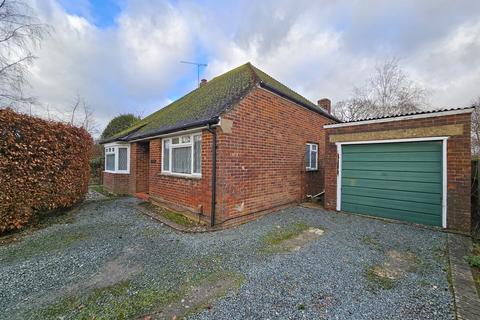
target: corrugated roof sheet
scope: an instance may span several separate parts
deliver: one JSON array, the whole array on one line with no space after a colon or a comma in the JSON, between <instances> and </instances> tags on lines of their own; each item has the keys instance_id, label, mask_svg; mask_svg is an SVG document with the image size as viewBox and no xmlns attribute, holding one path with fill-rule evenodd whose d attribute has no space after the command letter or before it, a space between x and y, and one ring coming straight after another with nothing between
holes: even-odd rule
<instances>
[{"instance_id":1,"label":"corrugated roof sheet","mask_svg":"<svg viewBox=\"0 0 480 320\"><path fill-rule=\"evenodd\" d=\"M401 113L390 115L383 116L379 117L372 117L355 120L341 122L342 124L345 123L353 123L365 121L370 121L375 120L392 118L405 116L416 115L426 114L433 113L449 111L460 110L464 110L472 108L471 106L467 107L445 108L437 109L425 110L413 112L405 113ZM330 124L336 124L333 122L331 123L327 123Z\"/></svg>"}]
</instances>

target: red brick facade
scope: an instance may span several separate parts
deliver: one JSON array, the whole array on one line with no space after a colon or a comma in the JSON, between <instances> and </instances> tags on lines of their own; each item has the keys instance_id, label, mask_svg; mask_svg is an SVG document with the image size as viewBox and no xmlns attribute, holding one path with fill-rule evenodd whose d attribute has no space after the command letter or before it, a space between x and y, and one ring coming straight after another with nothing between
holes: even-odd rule
<instances>
[{"instance_id":1,"label":"red brick facade","mask_svg":"<svg viewBox=\"0 0 480 320\"><path fill-rule=\"evenodd\" d=\"M161 150L162 150L160 138L150 140L150 159L149 182L149 193L152 200L168 204L174 207L177 206L181 209L186 209L191 212L200 214L204 218L209 214L211 205L211 142L212 140L211 135L206 129L202 133L202 178L192 177L183 177L161 174Z\"/></svg>"},{"instance_id":2,"label":"red brick facade","mask_svg":"<svg viewBox=\"0 0 480 320\"><path fill-rule=\"evenodd\" d=\"M221 128L217 127L217 185L216 224L224 223L232 224L252 219L271 210L302 201L308 195L316 194L323 191L324 131L321 126L332 120L262 89L257 88L222 116L223 121L232 121L232 127L224 132ZM108 190L118 193L127 193L148 192L151 200L167 204L199 214L205 220L209 220L211 209L211 152L212 134L206 130L202 130L202 178L190 178L161 174L161 138L150 139L147 146L144 141L131 143L130 175L119 175L105 173L104 183ZM318 171L306 171L305 166L306 142L318 144ZM148 170L148 184L145 183L146 173ZM144 160L148 154L148 161Z\"/></svg>"},{"instance_id":3,"label":"red brick facade","mask_svg":"<svg viewBox=\"0 0 480 320\"><path fill-rule=\"evenodd\" d=\"M447 144L448 167L447 226L451 229L470 231L470 113L377 123L325 129L323 125L332 121L317 113L302 107L261 88L255 88L245 97L221 116L222 122L221 127L217 127L217 179L216 224L230 225L253 219L265 213L305 199L307 195L313 195L325 191L325 207L332 210L336 209L336 186L338 156L335 143L330 142L331 135L358 133L376 133L394 130L401 131L400 138L406 138L405 133L410 134L411 129L422 129L421 137L450 135L446 132L428 132L429 128L446 128L453 125L461 130L451 134ZM131 143L130 174L118 174L104 173L104 185L111 191L123 194L148 193L152 201L159 202L196 214L205 221L210 221L211 201L212 132L202 130L202 177L183 177L161 174L161 137L147 141ZM307 171L305 167L306 143L318 143L318 171ZM418 132L411 137L419 137Z\"/></svg>"},{"instance_id":4,"label":"red brick facade","mask_svg":"<svg viewBox=\"0 0 480 320\"><path fill-rule=\"evenodd\" d=\"M128 174L120 174L107 172L103 172L103 185L108 191L121 195L125 195L130 193L129 190L129 185L130 175Z\"/></svg>"},{"instance_id":5,"label":"red brick facade","mask_svg":"<svg viewBox=\"0 0 480 320\"><path fill-rule=\"evenodd\" d=\"M312 195L323 191L324 132L323 125L331 120L262 89L258 88L245 98L235 107L222 116L222 120L233 121L231 134L220 131L218 137L218 155L217 210L220 221L242 220L253 218L263 211L302 201L308 194ZM305 165L306 143L318 143L318 170L306 172Z\"/></svg>"},{"instance_id":6,"label":"red brick facade","mask_svg":"<svg viewBox=\"0 0 480 320\"><path fill-rule=\"evenodd\" d=\"M330 141L330 136L341 134L375 132L393 130L404 130L420 128L424 131L420 137L436 136L449 136L447 144L447 228L466 232L470 232L470 200L471 158L471 142L470 137L471 115L470 113L459 114L408 120L397 121L360 125L355 125L337 128L330 128L326 130L326 151L325 174L326 193L325 194L325 205L327 209L336 210L338 157L336 144ZM428 129L437 127L447 128L448 125L456 125L457 128L462 128L460 132L455 134L432 132L429 136ZM416 138L420 136L416 135L409 138Z\"/></svg>"}]
</instances>

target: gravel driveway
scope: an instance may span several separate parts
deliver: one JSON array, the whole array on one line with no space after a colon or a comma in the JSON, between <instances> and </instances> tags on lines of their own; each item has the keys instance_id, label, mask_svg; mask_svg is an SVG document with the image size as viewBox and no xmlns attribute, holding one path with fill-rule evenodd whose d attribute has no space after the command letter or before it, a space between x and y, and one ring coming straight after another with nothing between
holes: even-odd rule
<instances>
[{"instance_id":1,"label":"gravel driveway","mask_svg":"<svg viewBox=\"0 0 480 320\"><path fill-rule=\"evenodd\" d=\"M447 278L446 235L436 231L345 214L298 206L268 215L261 219L235 228L214 233L182 234L158 223L139 212L136 199L121 198L114 200L102 200L84 204L70 223L52 225L13 243L0 247L0 319L22 319L131 318L149 314L154 318L171 318L173 314L196 319L453 319L453 304ZM274 236L285 230L293 230L291 226L301 226L302 233L314 230L322 231L291 246L282 247L282 239Z\"/></svg>"}]
</instances>

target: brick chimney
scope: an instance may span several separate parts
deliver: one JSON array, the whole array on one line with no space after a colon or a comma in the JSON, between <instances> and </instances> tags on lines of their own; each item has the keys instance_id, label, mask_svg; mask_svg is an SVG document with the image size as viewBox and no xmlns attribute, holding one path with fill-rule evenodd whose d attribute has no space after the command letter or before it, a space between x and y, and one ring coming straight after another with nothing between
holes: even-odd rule
<instances>
[{"instance_id":1,"label":"brick chimney","mask_svg":"<svg viewBox=\"0 0 480 320\"><path fill-rule=\"evenodd\" d=\"M329 113L331 113L331 102L330 100L326 98L321 98L323 99L318 100L318 105L319 107L324 109L325 110Z\"/></svg>"},{"instance_id":2,"label":"brick chimney","mask_svg":"<svg viewBox=\"0 0 480 320\"><path fill-rule=\"evenodd\" d=\"M201 81L199 85L200 87L206 84L207 82L207 80L205 79L201 79Z\"/></svg>"}]
</instances>

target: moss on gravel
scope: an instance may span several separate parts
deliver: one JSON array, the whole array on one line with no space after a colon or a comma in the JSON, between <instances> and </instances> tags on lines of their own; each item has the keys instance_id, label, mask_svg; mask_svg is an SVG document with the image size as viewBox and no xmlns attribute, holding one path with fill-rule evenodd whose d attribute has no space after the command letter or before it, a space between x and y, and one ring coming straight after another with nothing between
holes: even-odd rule
<instances>
[{"instance_id":1,"label":"moss on gravel","mask_svg":"<svg viewBox=\"0 0 480 320\"><path fill-rule=\"evenodd\" d=\"M183 215L179 213L169 210L165 209L158 212L162 215L162 216L175 223L185 227L192 227L198 225L195 222Z\"/></svg>"},{"instance_id":2,"label":"moss on gravel","mask_svg":"<svg viewBox=\"0 0 480 320\"><path fill-rule=\"evenodd\" d=\"M189 290L197 285L207 288L216 286L218 282L228 279L232 285L217 292L210 299L224 297L231 289L236 290L245 282L245 275L227 271L216 271L211 273L203 273L194 279L183 278L180 284L173 288L164 288L150 284L145 286L137 284L130 280L120 282L112 286L97 288L85 295L75 295L66 297L43 309L35 311L35 315L42 319L130 319L140 317L145 315L161 313L165 307L179 305L178 313L185 312L180 306L185 297L192 294ZM199 303L190 307L188 314L197 313L207 306L207 302L203 296L198 298Z\"/></svg>"},{"instance_id":3,"label":"moss on gravel","mask_svg":"<svg viewBox=\"0 0 480 320\"><path fill-rule=\"evenodd\" d=\"M381 288L386 290L393 289L396 285L396 281L393 279L379 275L376 271L375 272L376 268L375 266L368 268L367 268L365 272L365 276L367 280L377 288Z\"/></svg>"},{"instance_id":4,"label":"moss on gravel","mask_svg":"<svg viewBox=\"0 0 480 320\"><path fill-rule=\"evenodd\" d=\"M130 281L124 281L112 286L94 289L91 293L85 296L69 296L38 312L39 319L57 319L62 318L85 319L129 319L133 317L152 310L158 306L168 304L181 296L181 292L177 291L153 287L147 287L145 288L137 287Z\"/></svg>"},{"instance_id":5,"label":"moss on gravel","mask_svg":"<svg viewBox=\"0 0 480 320\"><path fill-rule=\"evenodd\" d=\"M279 228L272 231L263 236L262 240L265 245L270 246L274 246L278 245L284 241L285 241L299 235L301 233L309 228L309 226L302 222L297 222L299 223L292 224L285 227Z\"/></svg>"},{"instance_id":6,"label":"moss on gravel","mask_svg":"<svg viewBox=\"0 0 480 320\"><path fill-rule=\"evenodd\" d=\"M30 239L26 239L16 245L11 246L5 251L4 251L0 257L0 261L9 263L20 259L24 259L39 255L43 255L50 252L63 249L72 245L80 241L86 240L89 236L84 232L78 231L71 233L57 233L53 232L47 235L38 238Z\"/></svg>"}]
</instances>

